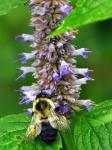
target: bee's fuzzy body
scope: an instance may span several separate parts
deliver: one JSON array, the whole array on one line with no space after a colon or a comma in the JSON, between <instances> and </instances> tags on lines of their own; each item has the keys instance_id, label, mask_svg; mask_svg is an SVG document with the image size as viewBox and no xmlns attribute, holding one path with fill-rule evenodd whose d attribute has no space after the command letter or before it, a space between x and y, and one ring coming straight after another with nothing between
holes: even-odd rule
<instances>
[{"instance_id":1,"label":"bee's fuzzy body","mask_svg":"<svg viewBox=\"0 0 112 150\"><path fill-rule=\"evenodd\" d=\"M43 122L42 125L42 130L40 136L41 141L47 144L51 144L55 142L57 137L58 130L51 127L50 123L47 122Z\"/></svg>"}]
</instances>

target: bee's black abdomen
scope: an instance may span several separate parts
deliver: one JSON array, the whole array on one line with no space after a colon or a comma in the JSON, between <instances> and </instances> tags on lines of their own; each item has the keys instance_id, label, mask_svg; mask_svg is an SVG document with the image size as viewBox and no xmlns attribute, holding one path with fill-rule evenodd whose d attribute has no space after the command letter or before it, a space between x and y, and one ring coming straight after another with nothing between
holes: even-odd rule
<instances>
[{"instance_id":1,"label":"bee's black abdomen","mask_svg":"<svg viewBox=\"0 0 112 150\"><path fill-rule=\"evenodd\" d=\"M52 128L50 124L51 123L47 123L43 122L42 125L42 130L40 135L41 141L47 143L48 144L52 144L54 141L55 143L55 141L57 137L57 129Z\"/></svg>"}]
</instances>

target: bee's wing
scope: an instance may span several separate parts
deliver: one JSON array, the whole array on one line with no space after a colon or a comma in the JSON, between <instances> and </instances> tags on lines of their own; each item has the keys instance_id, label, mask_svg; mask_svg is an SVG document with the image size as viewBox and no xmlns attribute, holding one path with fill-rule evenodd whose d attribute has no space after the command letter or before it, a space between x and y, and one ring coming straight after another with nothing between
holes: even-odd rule
<instances>
[{"instance_id":1,"label":"bee's wing","mask_svg":"<svg viewBox=\"0 0 112 150\"><path fill-rule=\"evenodd\" d=\"M52 127L56 129L61 130L63 131L63 129L65 133L68 133L66 134L70 136L71 143L72 141L73 149L75 149L74 145L75 145L74 139L71 137L73 136L71 136L73 131L70 125L70 123L66 118L66 117L62 115L58 115L54 112L50 113L50 114L48 118L49 122Z\"/></svg>"},{"instance_id":2,"label":"bee's wing","mask_svg":"<svg viewBox=\"0 0 112 150\"><path fill-rule=\"evenodd\" d=\"M48 119L52 127L59 130L68 129L69 127L69 123L65 116L61 115L57 115L55 114L57 113L53 112L49 115Z\"/></svg>"},{"instance_id":3,"label":"bee's wing","mask_svg":"<svg viewBox=\"0 0 112 150\"><path fill-rule=\"evenodd\" d=\"M41 123L37 115L34 114L32 118L31 122L27 130L25 135L25 139L28 140L36 138L41 132L42 128Z\"/></svg>"}]
</instances>

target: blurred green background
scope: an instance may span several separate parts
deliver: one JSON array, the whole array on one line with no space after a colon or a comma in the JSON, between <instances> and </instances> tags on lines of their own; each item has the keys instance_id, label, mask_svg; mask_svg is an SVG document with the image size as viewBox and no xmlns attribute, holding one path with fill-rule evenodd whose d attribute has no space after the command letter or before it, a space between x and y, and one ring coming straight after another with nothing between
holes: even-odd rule
<instances>
[{"instance_id":1,"label":"blurred green background","mask_svg":"<svg viewBox=\"0 0 112 150\"><path fill-rule=\"evenodd\" d=\"M31 33L32 29L28 25L30 21L30 12L27 6L23 6L18 8L11 11L8 15L2 16L0 18L0 117L9 114L19 113L24 112L24 108L26 108L29 106L19 105L18 106L18 102L21 96L17 93L14 91L16 90L23 85L30 85L32 82L32 77L28 76L26 80L24 80L20 79L19 81L15 81L19 74L17 74L16 69L18 67L22 65L19 62L15 64L15 60L19 57L17 55L18 53L31 51L31 50L28 45L29 44L23 44L18 41L15 40L15 37L23 33ZM109 99L112 99L112 20L105 20L107 21L100 22L86 26L81 28L75 44L78 48L81 47L86 47L91 49L92 51L87 60L83 60L81 57L77 59L78 61L78 66L81 67L89 67L89 68L94 70L94 72L91 76L96 80L91 82L90 82L82 87L81 98L86 99L86 98L90 98L95 101L97 102Z\"/></svg>"}]
</instances>

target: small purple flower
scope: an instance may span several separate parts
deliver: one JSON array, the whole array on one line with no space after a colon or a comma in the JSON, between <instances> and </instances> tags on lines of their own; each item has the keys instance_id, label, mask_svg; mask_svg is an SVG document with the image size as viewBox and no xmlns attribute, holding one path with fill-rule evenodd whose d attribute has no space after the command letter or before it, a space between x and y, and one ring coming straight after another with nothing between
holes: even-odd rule
<instances>
[{"instance_id":1,"label":"small purple flower","mask_svg":"<svg viewBox=\"0 0 112 150\"><path fill-rule=\"evenodd\" d=\"M75 80L75 83L79 85L86 84L88 80L95 80L89 77L85 77L80 79Z\"/></svg>"},{"instance_id":2,"label":"small purple flower","mask_svg":"<svg viewBox=\"0 0 112 150\"><path fill-rule=\"evenodd\" d=\"M24 101L27 103L33 102L36 98L36 93L38 93L34 91L35 93L34 94L30 92L26 92L22 93L26 96L24 96Z\"/></svg>"},{"instance_id":3,"label":"small purple flower","mask_svg":"<svg viewBox=\"0 0 112 150\"><path fill-rule=\"evenodd\" d=\"M47 11L45 7L36 6L34 10L33 8L32 15L41 15L41 16L45 15L46 11Z\"/></svg>"},{"instance_id":4,"label":"small purple flower","mask_svg":"<svg viewBox=\"0 0 112 150\"><path fill-rule=\"evenodd\" d=\"M89 71L85 72L85 76L84 74L85 77L89 77L89 75L94 71L92 70L87 70Z\"/></svg>"},{"instance_id":5,"label":"small purple flower","mask_svg":"<svg viewBox=\"0 0 112 150\"><path fill-rule=\"evenodd\" d=\"M55 45L51 43L49 46L49 52L55 52Z\"/></svg>"},{"instance_id":6,"label":"small purple flower","mask_svg":"<svg viewBox=\"0 0 112 150\"><path fill-rule=\"evenodd\" d=\"M83 53L83 58L85 58L85 60L88 56L88 55L91 51L87 48L85 48L85 51Z\"/></svg>"},{"instance_id":7,"label":"small purple flower","mask_svg":"<svg viewBox=\"0 0 112 150\"><path fill-rule=\"evenodd\" d=\"M26 111L27 114L32 115L33 111L32 108L28 108Z\"/></svg>"},{"instance_id":8,"label":"small purple flower","mask_svg":"<svg viewBox=\"0 0 112 150\"><path fill-rule=\"evenodd\" d=\"M36 72L35 71L35 68L33 67L20 67L20 70L23 71L23 74L32 73Z\"/></svg>"},{"instance_id":9,"label":"small purple flower","mask_svg":"<svg viewBox=\"0 0 112 150\"><path fill-rule=\"evenodd\" d=\"M78 68L75 68L74 71L75 74L78 74L83 75L83 76L88 78L90 76L88 75L94 71L92 70L87 69L89 68L80 68L82 69Z\"/></svg>"},{"instance_id":10,"label":"small purple flower","mask_svg":"<svg viewBox=\"0 0 112 150\"><path fill-rule=\"evenodd\" d=\"M82 49L75 50L72 54L74 56L76 56L81 55L85 60L88 56L88 55L91 51L87 48L80 48Z\"/></svg>"},{"instance_id":11,"label":"small purple flower","mask_svg":"<svg viewBox=\"0 0 112 150\"><path fill-rule=\"evenodd\" d=\"M55 63L57 59L57 57L56 53L52 52L49 52L47 55L47 59L48 59L50 63Z\"/></svg>"},{"instance_id":12,"label":"small purple flower","mask_svg":"<svg viewBox=\"0 0 112 150\"><path fill-rule=\"evenodd\" d=\"M34 86L22 86L20 90L23 91L27 91L34 90L33 87Z\"/></svg>"},{"instance_id":13,"label":"small purple flower","mask_svg":"<svg viewBox=\"0 0 112 150\"><path fill-rule=\"evenodd\" d=\"M18 39L22 42L29 41L27 42L32 41L34 40L34 36L32 35L27 34L24 34L16 36L16 39Z\"/></svg>"},{"instance_id":14,"label":"small purple flower","mask_svg":"<svg viewBox=\"0 0 112 150\"><path fill-rule=\"evenodd\" d=\"M16 81L20 79L20 78L25 79L26 78L26 74L21 74L16 80Z\"/></svg>"},{"instance_id":15,"label":"small purple flower","mask_svg":"<svg viewBox=\"0 0 112 150\"><path fill-rule=\"evenodd\" d=\"M81 105L85 106L88 111L92 111L91 110L93 106L94 104L95 106L94 102L89 99L87 100L78 100L79 105Z\"/></svg>"},{"instance_id":16,"label":"small purple flower","mask_svg":"<svg viewBox=\"0 0 112 150\"><path fill-rule=\"evenodd\" d=\"M62 48L63 47L63 43L59 42L58 41L57 46L58 48Z\"/></svg>"},{"instance_id":17,"label":"small purple flower","mask_svg":"<svg viewBox=\"0 0 112 150\"><path fill-rule=\"evenodd\" d=\"M92 104L88 104L87 106L86 104L86 109L89 111L91 111L92 107L93 107Z\"/></svg>"},{"instance_id":18,"label":"small purple flower","mask_svg":"<svg viewBox=\"0 0 112 150\"><path fill-rule=\"evenodd\" d=\"M58 103L55 103L55 111L60 114L64 114L62 115L69 113L71 113L71 110L69 106L66 102L62 101Z\"/></svg>"},{"instance_id":19,"label":"small purple flower","mask_svg":"<svg viewBox=\"0 0 112 150\"><path fill-rule=\"evenodd\" d=\"M67 6L67 4L65 7L65 11L66 15L70 14L72 10L72 7L71 6Z\"/></svg>"},{"instance_id":20,"label":"small purple flower","mask_svg":"<svg viewBox=\"0 0 112 150\"><path fill-rule=\"evenodd\" d=\"M28 104L31 102L29 98L27 96L23 96L21 101L19 101L19 104L25 104L23 103Z\"/></svg>"},{"instance_id":21,"label":"small purple flower","mask_svg":"<svg viewBox=\"0 0 112 150\"><path fill-rule=\"evenodd\" d=\"M23 57L19 59L16 61L21 61L21 62L23 65L27 63L27 60L34 59L36 57L36 53L38 52L34 51L31 53L21 53L17 55L21 56Z\"/></svg>"},{"instance_id":22,"label":"small purple flower","mask_svg":"<svg viewBox=\"0 0 112 150\"><path fill-rule=\"evenodd\" d=\"M24 58L21 58L19 59L24 66L27 62L26 58L22 57Z\"/></svg>"},{"instance_id":23,"label":"small purple flower","mask_svg":"<svg viewBox=\"0 0 112 150\"><path fill-rule=\"evenodd\" d=\"M54 74L53 72L53 77L56 83L59 83L60 82L60 78L59 74L55 72Z\"/></svg>"},{"instance_id":24,"label":"small purple flower","mask_svg":"<svg viewBox=\"0 0 112 150\"><path fill-rule=\"evenodd\" d=\"M44 92L48 95L52 95L54 91L54 89L47 89L42 91Z\"/></svg>"},{"instance_id":25,"label":"small purple flower","mask_svg":"<svg viewBox=\"0 0 112 150\"><path fill-rule=\"evenodd\" d=\"M25 79L26 78L26 74L22 74L21 77L21 78Z\"/></svg>"},{"instance_id":26,"label":"small purple flower","mask_svg":"<svg viewBox=\"0 0 112 150\"><path fill-rule=\"evenodd\" d=\"M44 6L47 10L48 8L49 10L50 4L49 2L45 2L44 5Z\"/></svg>"},{"instance_id":27,"label":"small purple flower","mask_svg":"<svg viewBox=\"0 0 112 150\"><path fill-rule=\"evenodd\" d=\"M63 60L61 61L60 72L60 76L62 77L69 74L70 72L70 67L68 63L67 63Z\"/></svg>"},{"instance_id":28,"label":"small purple flower","mask_svg":"<svg viewBox=\"0 0 112 150\"><path fill-rule=\"evenodd\" d=\"M69 15L72 10L72 7L68 5L65 5L61 7L60 10L66 14L64 15Z\"/></svg>"},{"instance_id":29,"label":"small purple flower","mask_svg":"<svg viewBox=\"0 0 112 150\"><path fill-rule=\"evenodd\" d=\"M61 94L58 94L57 99L58 100L62 100L63 98Z\"/></svg>"},{"instance_id":30,"label":"small purple flower","mask_svg":"<svg viewBox=\"0 0 112 150\"><path fill-rule=\"evenodd\" d=\"M19 76L16 80L20 79L21 78L26 78L26 74L29 73L34 73L35 72L35 68L33 67L21 67L17 69L21 70L23 72L22 75Z\"/></svg>"},{"instance_id":31,"label":"small purple flower","mask_svg":"<svg viewBox=\"0 0 112 150\"><path fill-rule=\"evenodd\" d=\"M70 110L67 104L64 104L64 105L61 110L62 114L65 114L69 112Z\"/></svg>"}]
</instances>

